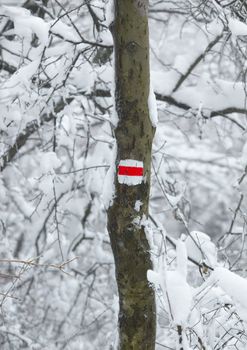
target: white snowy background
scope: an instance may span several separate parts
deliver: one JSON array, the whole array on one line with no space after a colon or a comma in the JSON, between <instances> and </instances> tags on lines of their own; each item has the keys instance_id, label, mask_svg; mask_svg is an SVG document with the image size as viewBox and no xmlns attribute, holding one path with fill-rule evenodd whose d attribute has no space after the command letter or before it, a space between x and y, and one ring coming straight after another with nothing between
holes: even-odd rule
<instances>
[{"instance_id":1,"label":"white snowy background","mask_svg":"<svg viewBox=\"0 0 247 350\"><path fill-rule=\"evenodd\" d=\"M112 20L112 1L52 0L32 1L0 0L0 347L4 350L28 349L69 350L116 350L117 334L118 299L114 273L114 264L106 226L106 210L112 198L115 152L114 127L117 122L114 111L113 44L109 26ZM183 328L183 349L231 350L247 348L246 194L247 140L246 78L247 8L240 0L209 1L201 0L165 1L151 0L149 13L151 85L148 103L152 122L157 127L153 148L150 217L145 224L150 244L154 268L146 274L157 294L157 350L178 348L177 324Z\"/></svg>"}]
</instances>

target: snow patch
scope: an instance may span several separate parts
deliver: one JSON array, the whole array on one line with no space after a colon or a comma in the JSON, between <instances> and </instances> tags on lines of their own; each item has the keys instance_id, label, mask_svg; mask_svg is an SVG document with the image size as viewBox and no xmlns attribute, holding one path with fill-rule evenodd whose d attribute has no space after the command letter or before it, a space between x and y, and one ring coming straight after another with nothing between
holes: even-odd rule
<instances>
[{"instance_id":1,"label":"snow patch","mask_svg":"<svg viewBox=\"0 0 247 350\"><path fill-rule=\"evenodd\" d=\"M46 152L42 154L40 154L40 166L44 173L53 172L54 172L54 169L56 169L60 167L61 166L61 162L58 158L55 152Z\"/></svg>"},{"instance_id":2,"label":"snow patch","mask_svg":"<svg viewBox=\"0 0 247 350\"><path fill-rule=\"evenodd\" d=\"M142 205L143 205L142 201L138 200L135 202L135 208L134 206L135 211L139 212Z\"/></svg>"},{"instance_id":3,"label":"snow patch","mask_svg":"<svg viewBox=\"0 0 247 350\"><path fill-rule=\"evenodd\" d=\"M167 291L169 302L171 309L171 315L175 324L180 325L186 325L190 312L192 301L192 294L191 289L189 285L183 277L179 271L168 271L167 274Z\"/></svg>"},{"instance_id":4,"label":"snow patch","mask_svg":"<svg viewBox=\"0 0 247 350\"><path fill-rule=\"evenodd\" d=\"M186 240L186 245L189 256L195 260L199 263L203 261L210 266L213 267L218 264L217 263L217 249L214 243L212 242L210 237L205 233L198 231L192 231Z\"/></svg>"},{"instance_id":5,"label":"snow patch","mask_svg":"<svg viewBox=\"0 0 247 350\"><path fill-rule=\"evenodd\" d=\"M163 296L166 306L167 311L169 312L174 324L179 325L185 325L191 312L192 298L192 291L189 285L186 280L187 274L187 255L186 246L183 241L179 240L177 243L177 267L175 271L169 271L165 272L164 266L160 268L159 272L148 270L147 277L150 283L154 284L157 289L162 289Z\"/></svg>"},{"instance_id":6,"label":"snow patch","mask_svg":"<svg viewBox=\"0 0 247 350\"><path fill-rule=\"evenodd\" d=\"M108 209L112 204L114 198L115 192L115 182L114 182L116 167L117 147L116 141L113 148L113 153L112 157L111 164L110 168L109 168L105 177L104 182L102 196L102 200L106 209Z\"/></svg>"},{"instance_id":7,"label":"snow patch","mask_svg":"<svg viewBox=\"0 0 247 350\"><path fill-rule=\"evenodd\" d=\"M150 79L150 89L149 93L148 102L149 114L151 122L153 126L153 127L157 127L158 123L158 117L157 104L156 99L153 88L151 81Z\"/></svg>"},{"instance_id":8,"label":"snow patch","mask_svg":"<svg viewBox=\"0 0 247 350\"><path fill-rule=\"evenodd\" d=\"M238 20L233 18L229 18L228 23L229 28L233 36L242 36L247 35L247 25L244 23Z\"/></svg>"},{"instance_id":9,"label":"snow patch","mask_svg":"<svg viewBox=\"0 0 247 350\"><path fill-rule=\"evenodd\" d=\"M33 40L32 39L32 34L35 33L39 40L42 46L46 46L48 45L50 25L43 20L42 18L38 17L32 16L29 10L22 8L18 7L6 6L2 6L2 11L6 16L10 17L14 24L14 29L7 32L10 34L12 33L22 37L23 37L29 41Z\"/></svg>"},{"instance_id":10,"label":"snow patch","mask_svg":"<svg viewBox=\"0 0 247 350\"><path fill-rule=\"evenodd\" d=\"M236 303L240 303L243 307L247 308L247 297L246 299L247 291L247 280L241 277L225 268L221 267L217 267L214 271L212 277L213 278L217 281L218 285L223 289L225 293L232 297L232 298Z\"/></svg>"}]
</instances>

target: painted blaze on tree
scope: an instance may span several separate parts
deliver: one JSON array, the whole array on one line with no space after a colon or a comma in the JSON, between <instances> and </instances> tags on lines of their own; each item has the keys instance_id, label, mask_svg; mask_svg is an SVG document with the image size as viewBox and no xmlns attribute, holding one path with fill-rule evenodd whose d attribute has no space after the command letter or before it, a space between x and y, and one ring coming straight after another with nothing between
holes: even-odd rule
<instances>
[{"instance_id":1,"label":"painted blaze on tree","mask_svg":"<svg viewBox=\"0 0 247 350\"><path fill-rule=\"evenodd\" d=\"M148 107L149 87L149 41L147 12L148 8L148 1L122 0L115 0L115 18L113 29L115 56L115 96L116 108L119 120L115 133L117 144L117 151L116 168L123 165L123 161L130 160L136 161L142 164L141 181L136 184L119 181L117 170L115 181L116 190L113 204L108 211L108 226L116 267L116 276L119 294L120 305L119 320L119 350L153 350L155 346L155 300L154 293L147 280L147 270L152 268L148 243L145 232L145 225L135 223L148 216L149 195L150 189L151 154L154 129L150 120ZM135 205L137 201L142 204L139 211L135 210Z\"/></svg>"}]
</instances>

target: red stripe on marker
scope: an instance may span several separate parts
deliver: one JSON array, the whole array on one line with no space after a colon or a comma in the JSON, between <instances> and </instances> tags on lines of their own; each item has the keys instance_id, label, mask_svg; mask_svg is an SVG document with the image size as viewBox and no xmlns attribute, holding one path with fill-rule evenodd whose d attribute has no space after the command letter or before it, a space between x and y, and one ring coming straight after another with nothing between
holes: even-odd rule
<instances>
[{"instance_id":1,"label":"red stripe on marker","mask_svg":"<svg viewBox=\"0 0 247 350\"><path fill-rule=\"evenodd\" d=\"M118 170L118 175L133 176L143 176L143 168L141 167L124 166L119 165Z\"/></svg>"}]
</instances>

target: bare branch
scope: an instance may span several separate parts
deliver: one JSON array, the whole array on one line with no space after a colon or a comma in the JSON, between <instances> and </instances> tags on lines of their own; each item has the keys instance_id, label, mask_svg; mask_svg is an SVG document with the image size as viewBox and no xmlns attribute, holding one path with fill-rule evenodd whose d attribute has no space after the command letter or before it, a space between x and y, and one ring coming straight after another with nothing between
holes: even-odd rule
<instances>
[{"instance_id":1,"label":"bare branch","mask_svg":"<svg viewBox=\"0 0 247 350\"><path fill-rule=\"evenodd\" d=\"M177 82L173 90L172 91L173 93L176 92L183 83L188 77L198 64L204 59L206 55L219 41L222 38L223 34L216 36L216 38L212 41L209 43L204 52L197 57L192 63L189 67L185 74L182 74L180 78Z\"/></svg>"},{"instance_id":2,"label":"bare branch","mask_svg":"<svg viewBox=\"0 0 247 350\"><path fill-rule=\"evenodd\" d=\"M40 123L36 120L30 122L22 132L18 135L16 140L14 144L8 149L4 155L0 156L0 172L2 172L6 167L13 159L21 148L25 145L30 136L34 134L38 129L46 123L54 119L54 114L50 113L49 115L45 114L40 118ZM242 114L246 115L246 108L229 107L221 110L207 111L209 113L202 114L204 119L210 119L214 117L223 117L229 120L235 124L243 130L247 129L236 120L228 116L228 114L234 114L232 113ZM155 93L157 100L168 103L170 105L186 111L193 110L191 106L175 99L172 95L163 95L159 93ZM80 92L80 95L84 95L90 98L95 97L99 97L110 98L111 94L109 90L98 89L89 94L84 91ZM75 96L66 99L66 101L60 100L60 101L55 108L54 113L56 114L63 110L65 106L73 101Z\"/></svg>"}]
</instances>

